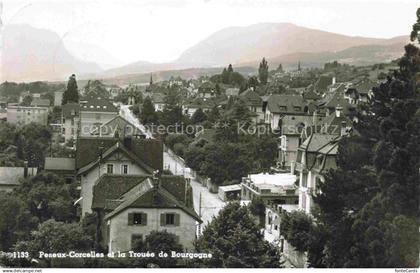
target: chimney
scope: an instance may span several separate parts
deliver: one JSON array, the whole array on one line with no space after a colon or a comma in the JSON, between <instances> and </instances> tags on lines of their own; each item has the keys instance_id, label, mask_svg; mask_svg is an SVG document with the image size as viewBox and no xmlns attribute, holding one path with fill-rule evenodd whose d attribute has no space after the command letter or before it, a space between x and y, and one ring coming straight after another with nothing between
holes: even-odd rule
<instances>
[{"instance_id":1,"label":"chimney","mask_svg":"<svg viewBox=\"0 0 420 273\"><path fill-rule=\"evenodd\" d=\"M337 105L335 110L336 116L337 117L341 117L342 111L343 111L343 107L342 107L339 105Z\"/></svg>"},{"instance_id":2,"label":"chimney","mask_svg":"<svg viewBox=\"0 0 420 273\"><path fill-rule=\"evenodd\" d=\"M332 78L332 84L335 84L336 82L336 77L334 75Z\"/></svg>"},{"instance_id":3,"label":"chimney","mask_svg":"<svg viewBox=\"0 0 420 273\"><path fill-rule=\"evenodd\" d=\"M27 178L28 176L28 161L24 161L24 178Z\"/></svg>"},{"instance_id":4,"label":"chimney","mask_svg":"<svg viewBox=\"0 0 420 273\"><path fill-rule=\"evenodd\" d=\"M161 174L160 170L157 170L153 171L152 175L153 185L156 190L159 188L160 184L160 180Z\"/></svg>"}]
</instances>

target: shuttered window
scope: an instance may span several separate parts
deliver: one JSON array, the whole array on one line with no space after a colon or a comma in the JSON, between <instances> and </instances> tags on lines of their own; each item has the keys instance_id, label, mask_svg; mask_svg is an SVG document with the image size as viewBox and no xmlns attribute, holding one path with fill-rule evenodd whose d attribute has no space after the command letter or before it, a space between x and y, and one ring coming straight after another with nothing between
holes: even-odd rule
<instances>
[{"instance_id":1,"label":"shuttered window","mask_svg":"<svg viewBox=\"0 0 420 273\"><path fill-rule=\"evenodd\" d=\"M129 213L128 216L128 225L137 225L146 226L147 224L147 214L145 213Z\"/></svg>"},{"instance_id":2,"label":"shuttered window","mask_svg":"<svg viewBox=\"0 0 420 273\"><path fill-rule=\"evenodd\" d=\"M175 226L179 226L180 224L180 215L176 213L163 213L160 218L161 226L166 226L170 225Z\"/></svg>"}]
</instances>

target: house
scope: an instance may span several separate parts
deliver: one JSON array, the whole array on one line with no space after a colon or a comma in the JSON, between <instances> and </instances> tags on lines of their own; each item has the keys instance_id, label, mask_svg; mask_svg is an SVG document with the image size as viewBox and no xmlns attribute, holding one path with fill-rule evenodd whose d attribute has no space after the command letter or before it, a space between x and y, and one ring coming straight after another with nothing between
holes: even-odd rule
<instances>
[{"instance_id":1,"label":"house","mask_svg":"<svg viewBox=\"0 0 420 273\"><path fill-rule=\"evenodd\" d=\"M297 96L291 95L280 95L274 94L276 95L271 95L268 99L264 118L266 123L270 125L272 130L281 130L282 126L282 121L283 117L287 115L292 116L300 116L306 114L305 107L305 102L301 96L295 95Z\"/></svg>"},{"instance_id":2,"label":"house","mask_svg":"<svg viewBox=\"0 0 420 273\"><path fill-rule=\"evenodd\" d=\"M198 109L202 109L205 113L209 111L213 108L217 106L217 105L214 100L210 99L202 98L197 98L190 100L183 104L182 106L184 114L190 116L191 118Z\"/></svg>"},{"instance_id":3,"label":"house","mask_svg":"<svg viewBox=\"0 0 420 273\"><path fill-rule=\"evenodd\" d=\"M273 201L284 204L298 204L297 186L296 185L297 178L294 174L288 173L277 173L273 174L263 173L258 174L251 174L246 177L242 178L241 187L242 188L241 195L241 200L246 201L250 201L256 198L260 198L264 201Z\"/></svg>"},{"instance_id":4,"label":"house","mask_svg":"<svg viewBox=\"0 0 420 273\"><path fill-rule=\"evenodd\" d=\"M51 103L49 99L34 98L31 103L31 106L36 107L44 107L49 108L51 107Z\"/></svg>"},{"instance_id":5,"label":"house","mask_svg":"<svg viewBox=\"0 0 420 273\"><path fill-rule=\"evenodd\" d=\"M35 123L43 125L47 125L48 119L48 113L49 109L46 107L21 106L15 105L8 105L7 112L7 122L12 124L19 125L26 125L30 123Z\"/></svg>"},{"instance_id":6,"label":"house","mask_svg":"<svg viewBox=\"0 0 420 273\"><path fill-rule=\"evenodd\" d=\"M151 97L151 99L155 109L155 111L163 111L165 104L165 95L162 93L153 93Z\"/></svg>"},{"instance_id":7,"label":"house","mask_svg":"<svg viewBox=\"0 0 420 273\"><path fill-rule=\"evenodd\" d=\"M193 207L193 201L192 188L183 177L170 175L156 176L163 170L163 146L160 141L153 139L142 139L127 137L122 140L118 138L79 138L76 156L76 167L78 179L81 185L81 196L80 200L82 217L94 212L100 219L98 227L98 243L110 251L127 251L131 250L136 241L144 239L151 231L161 231L165 230L176 235L180 243L186 248L192 250L196 233L197 223L201 221Z\"/></svg>"},{"instance_id":8,"label":"house","mask_svg":"<svg viewBox=\"0 0 420 273\"><path fill-rule=\"evenodd\" d=\"M282 226L282 216L284 212L290 212L294 211L298 209L298 204L280 204L277 202L268 201L266 205L265 221L264 232L264 239L274 246L278 248L279 252L281 253L282 259L286 268L302 268L306 267L307 258L305 253L298 251L285 239L284 234L284 229Z\"/></svg>"},{"instance_id":9,"label":"house","mask_svg":"<svg viewBox=\"0 0 420 273\"><path fill-rule=\"evenodd\" d=\"M368 79L362 79L362 80L349 86L345 93L346 97L350 100L349 102L353 104L364 103L368 103L373 96L373 88L377 86L377 83L374 82Z\"/></svg>"},{"instance_id":10,"label":"house","mask_svg":"<svg viewBox=\"0 0 420 273\"><path fill-rule=\"evenodd\" d=\"M235 88L229 87L231 88L227 88L225 91L225 93L228 98L233 97L237 97L239 94L239 90L240 92L239 88Z\"/></svg>"},{"instance_id":11,"label":"house","mask_svg":"<svg viewBox=\"0 0 420 273\"><path fill-rule=\"evenodd\" d=\"M73 181L75 177L75 159L73 158L62 158L50 157L46 157L45 160L44 170L48 172L54 173L64 178L69 182Z\"/></svg>"},{"instance_id":12,"label":"house","mask_svg":"<svg viewBox=\"0 0 420 273\"><path fill-rule=\"evenodd\" d=\"M341 137L340 135L332 134L312 133L301 145L298 150L298 155L296 165L296 169L299 173L299 208L303 210L307 213L310 213L313 206L312 196L317 192L317 184L324 182L324 173L328 170L336 167L335 161L338 149L338 142Z\"/></svg>"},{"instance_id":13,"label":"house","mask_svg":"<svg viewBox=\"0 0 420 273\"><path fill-rule=\"evenodd\" d=\"M201 84L198 89L198 96L202 98L209 98L214 96L216 92L216 85L213 83L209 81L206 81Z\"/></svg>"},{"instance_id":14,"label":"house","mask_svg":"<svg viewBox=\"0 0 420 273\"><path fill-rule=\"evenodd\" d=\"M13 191L13 189L20 185L22 179L32 176L35 176L37 173L37 168L32 167L28 168L26 164L25 167L0 167L0 191L9 192Z\"/></svg>"},{"instance_id":15,"label":"house","mask_svg":"<svg viewBox=\"0 0 420 273\"><path fill-rule=\"evenodd\" d=\"M80 120L80 107L78 103L68 103L62 106L61 129L61 133L64 138L64 142L72 141L76 140L79 132Z\"/></svg>"},{"instance_id":16,"label":"house","mask_svg":"<svg viewBox=\"0 0 420 273\"><path fill-rule=\"evenodd\" d=\"M318 115L315 113L312 115L286 115L281 119L282 123L282 126L279 132L280 136L279 155L279 161L282 167L290 167L296 160L297 156L297 152L302 140L301 135L305 128L309 127L317 123L321 123L324 117Z\"/></svg>"},{"instance_id":17,"label":"house","mask_svg":"<svg viewBox=\"0 0 420 273\"><path fill-rule=\"evenodd\" d=\"M254 123L257 123L264 122L263 101L261 97L254 91L251 89L247 89L246 91L242 92L239 96L239 97L245 104L254 116L252 119Z\"/></svg>"},{"instance_id":18,"label":"house","mask_svg":"<svg viewBox=\"0 0 420 273\"><path fill-rule=\"evenodd\" d=\"M106 123L114 118L118 115L118 108L113 105L107 98L97 95L91 94L81 103L80 110L80 127L79 136L89 136L95 134L100 126Z\"/></svg>"},{"instance_id":19,"label":"house","mask_svg":"<svg viewBox=\"0 0 420 273\"><path fill-rule=\"evenodd\" d=\"M166 231L175 235L178 241L187 250L194 250L193 244L198 224L202 221L193 208L192 189L182 176L163 176L159 177L131 176L123 180L117 176L104 175L94 187L94 195L92 207L98 214L103 216L102 226L104 237L103 242L110 252L123 251L128 251L132 249L137 240L143 240L152 231Z\"/></svg>"},{"instance_id":20,"label":"house","mask_svg":"<svg viewBox=\"0 0 420 273\"><path fill-rule=\"evenodd\" d=\"M346 85L342 84L333 92L325 94L325 96L318 101L318 109L321 109L325 111L326 115L327 116L334 112L337 106L340 105L343 109L343 114L346 115L350 115L355 112L356 106L350 103L349 102L345 97Z\"/></svg>"},{"instance_id":21,"label":"house","mask_svg":"<svg viewBox=\"0 0 420 273\"><path fill-rule=\"evenodd\" d=\"M93 187L103 174L129 176L130 175L151 175L154 170L163 170L163 146L160 141L153 139L139 139L127 137L122 140L119 138L106 138L84 137L77 140L76 161L76 166L77 178L81 186L81 204L82 216L92 212L92 207Z\"/></svg>"},{"instance_id":22,"label":"house","mask_svg":"<svg viewBox=\"0 0 420 273\"><path fill-rule=\"evenodd\" d=\"M240 199L242 189L240 184L232 184L234 185L220 186L219 185L218 192L218 196L222 201L226 202Z\"/></svg>"}]
</instances>

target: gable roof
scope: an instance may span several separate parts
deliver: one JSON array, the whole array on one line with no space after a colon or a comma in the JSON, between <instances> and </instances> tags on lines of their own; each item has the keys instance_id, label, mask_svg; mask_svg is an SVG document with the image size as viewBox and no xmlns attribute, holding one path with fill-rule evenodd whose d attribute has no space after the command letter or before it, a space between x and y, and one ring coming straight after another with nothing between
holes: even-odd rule
<instances>
[{"instance_id":1,"label":"gable roof","mask_svg":"<svg viewBox=\"0 0 420 273\"><path fill-rule=\"evenodd\" d=\"M243 99L247 106L262 106L262 100L260 96L254 91L251 89L247 89L247 90L238 95L242 99Z\"/></svg>"},{"instance_id":2,"label":"gable roof","mask_svg":"<svg viewBox=\"0 0 420 273\"><path fill-rule=\"evenodd\" d=\"M302 96L294 95L280 95L274 94L276 95L271 95L268 100L267 109L272 113L281 113L300 114L304 114L304 106L305 104L303 99Z\"/></svg>"},{"instance_id":3,"label":"gable roof","mask_svg":"<svg viewBox=\"0 0 420 273\"><path fill-rule=\"evenodd\" d=\"M105 151L102 155L101 160L103 160L109 157L113 154L118 151L122 152L130 158L139 166L143 169L147 171L149 173L153 173L154 169L143 162L142 160L129 150L122 144L118 141L114 144L114 145ZM79 169L78 173L79 175L84 173L90 170L99 164L100 161L99 156L97 159L91 162L87 165L80 169Z\"/></svg>"},{"instance_id":4,"label":"gable roof","mask_svg":"<svg viewBox=\"0 0 420 273\"><path fill-rule=\"evenodd\" d=\"M321 148L336 138L337 138L337 135L328 134L314 133L313 133L305 140L299 148L299 149L304 150L308 152L316 152Z\"/></svg>"},{"instance_id":5,"label":"gable roof","mask_svg":"<svg viewBox=\"0 0 420 273\"><path fill-rule=\"evenodd\" d=\"M144 134L133 124L118 114L117 116L112 119L104 124L100 126L100 135L103 136L113 136L116 131L122 136L125 134L133 136L144 136Z\"/></svg>"},{"instance_id":6,"label":"gable roof","mask_svg":"<svg viewBox=\"0 0 420 273\"><path fill-rule=\"evenodd\" d=\"M121 140L118 138L109 138L87 137L80 137L77 139L76 160L76 169L79 169L98 159L100 152L100 148L104 152ZM131 138L130 143L130 152L137 156L141 161L155 170L157 169L162 170L163 168L163 145L161 141L156 139L145 139Z\"/></svg>"},{"instance_id":7,"label":"gable roof","mask_svg":"<svg viewBox=\"0 0 420 273\"><path fill-rule=\"evenodd\" d=\"M158 186L155 185L150 176L128 175L103 175L94 186L93 193L92 209L103 209L109 212L105 217L105 219L111 218L128 208L149 208L153 207L168 208L180 208L198 221L202 221L196 213L193 208L192 196L192 188L188 185L183 177L170 175L162 175Z\"/></svg>"}]
</instances>

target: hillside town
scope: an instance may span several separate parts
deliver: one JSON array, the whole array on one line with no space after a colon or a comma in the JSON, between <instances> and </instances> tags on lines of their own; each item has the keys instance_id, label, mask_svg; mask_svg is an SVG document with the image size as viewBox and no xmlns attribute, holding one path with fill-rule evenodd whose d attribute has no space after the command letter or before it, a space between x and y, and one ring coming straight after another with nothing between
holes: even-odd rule
<instances>
[{"instance_id":1,"label":"hillside town","mask_svg":"<svg viewBox=\"0 0 420 273\"><path fill-rule=\"evenodd\" d=\"M420 117L419 113L420 61L419 36L414 35L412 44L406 46L404 56L391 62L360 66L331 61L316 69L298 61L293 69L283 69L281 64L273 68L263 56L256 73L240 73L232 63L212 74L188 78L174 74L169 77L148 73L148 82L120 84L101 79L79 79L75 73L63 82L3 82L0 86L0 262L1 266L38 267L267 267L274 268L343 267L419 267L418 200ZM91 255L68 259L58 259L38 253L64 253L70 250ZM158 258L152 255L145 258L132 258L134 254L157 253L165 250L178 258ZM127 259L118 259L108 253L118 253ZM12 258L17 253L24 253L22 259Z\"/></svg>"}]
</instances>

